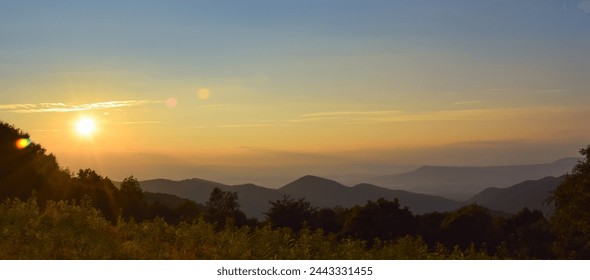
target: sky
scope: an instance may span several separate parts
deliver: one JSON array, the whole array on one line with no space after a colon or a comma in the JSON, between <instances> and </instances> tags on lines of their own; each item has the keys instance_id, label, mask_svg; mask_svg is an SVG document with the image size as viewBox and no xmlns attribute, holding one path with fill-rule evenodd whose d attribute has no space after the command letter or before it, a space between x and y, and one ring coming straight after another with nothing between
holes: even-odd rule
<instances>
[{"instance_id":1,"label":"sky","mask_svg":"<svg viewBox=\"0 0 590 280\"><path fill-rule=\"evenodd\" d=\"M306 174L358 177L399 172L421 165L494 165L540 163L577 155L590 142L590 90L590 1L539 0L457 1L412 0L402 1L341 0L261 1L24 1L0 1L0 119L30 133L31 139L56 155L61 165L72 170L91 168L118 181L132 174L141 179L162 177L176 179L197 177L230 183L247 182L276 185ZM94 122L95 130L85 133L78 128L81 117Z\"/></svg>"}]
</instances>

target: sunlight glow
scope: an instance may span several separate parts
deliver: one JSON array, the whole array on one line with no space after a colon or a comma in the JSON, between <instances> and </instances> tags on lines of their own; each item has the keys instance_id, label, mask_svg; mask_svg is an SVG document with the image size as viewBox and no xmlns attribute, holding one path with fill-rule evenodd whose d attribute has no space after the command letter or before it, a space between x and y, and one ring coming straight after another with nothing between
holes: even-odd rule
<instances>
[{"instance_id":1,"label":"sunlight glow","mask_svg":"<svg viewBox=\"0 0 590 280\"><path fill-rule=\"evenodd\" d=\"M90 118L85 117L80 119L79 119L76 124L76 131L79 135L87 137L93 135L96 130L96 125L94 120Z\"/></svg>"}]
</instances>

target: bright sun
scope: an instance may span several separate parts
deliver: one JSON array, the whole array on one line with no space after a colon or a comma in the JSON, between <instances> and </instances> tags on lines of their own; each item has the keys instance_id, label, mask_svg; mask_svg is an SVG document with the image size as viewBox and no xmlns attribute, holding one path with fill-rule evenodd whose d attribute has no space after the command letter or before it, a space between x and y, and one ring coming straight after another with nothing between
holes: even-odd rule
<instances>
[{"instance_id":1,"label":"bright sun","mask_svg":"<svg viewBox=\"0 0 590 280\"><path fill-rule=\"evenodd\" d=\"M93 135L96 130L96 125L94 120L90 118L86 117L79 119L76 123L76 131L79 135L87 137Z\"/></svg>"}]
</instances>

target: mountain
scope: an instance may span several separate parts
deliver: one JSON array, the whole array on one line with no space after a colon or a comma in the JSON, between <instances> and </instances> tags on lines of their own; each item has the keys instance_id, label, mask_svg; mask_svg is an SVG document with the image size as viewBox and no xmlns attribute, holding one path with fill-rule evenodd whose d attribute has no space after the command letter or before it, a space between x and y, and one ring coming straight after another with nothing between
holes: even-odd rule
<instances>
[{"instance_id":1,"label":"mountain","mask_svg":"<svg viewBox=\"0 0 590 280\"><path fill-rule=\"evenodd\" d=\"M178 196L170 194L162 193L144 192L144 196L147 203L150 204L159 203L171 209L173 209L185 202L187 200L186 198L182 198ZM202 205L197 205L202 209Z\"/></svg>"},{"instance_id":2,"label":"mountain","mask_svg":"<svg viewBox=\"0 0 590 280\"><path fill-rule=\"evenodd\" d=\"M183 198L187 198L199 203L203 203L208 200L210 192L216 187L218 187L225 190L228 186L220 183L199 179L193 178L195 179L190 179L178 181L163 179L157 179L142 181L140 183L142 190L150 192L156 192L172 194Z\"/></svg>"},{"instance_id":3,"label":"mountain","mask_svg":"<svg viewBox=\"0 0 590 280\"><path fill-rule=\"evenodd\" d=\"M549 197L551 192L556 189L559 184L563 181L563 177L546 177L539 180L531 180L525 181L507 188L489 188L484 190L468 200L468 203L474 203L496 210L511 213L515 213L521 210L525 207L532 209L542 210L546 214L552 212L553 206L546 203L546 201Z\"/></svg>"},{"instance_id":4,"label":"mountain","mask_svg":"<svg viewBox=\"0 0 590 280\"><path fill-rule=\"evenodd\" d=\"M217 187L224 191L238 192L238 201L241 206L241 210L249 216L252 217L262 218L264 212L268 211L269 201L279 199L284 195L275 189L270 189L251 184L240 185L232 186L210 181L195 178L179 181L175 181L164 179L158 179L142 181L140 183L142 190L152 192L166 193L189 199L201 204L206 203L212 190Z\"/></svg>"},{"instance_id":5,"label":"mountain","mask_svg":"<svg viewBox=\"0 0 590 280\"><path fill-rule=\"evenodd\" d=\"M364 205L369 200L376 200L382 197L389 199L398 198L402 206L406 206L415 214L419 214L436 211L449 211L459 207L460 203L440 197L429 195L420 194L397 190L392 190L368 184L360 184L353 187L349 187L328 179L308 175L286 185L278 190L286 194L296 198L305 197L314 207L332 207L336 206L349 207L357 205Z\"/></svg>"},{"instance_id":6,"label":"mountain","mask_svg":"<svg viewBox=\"0 0 590 280\"><path fill-rule=\"evenodd\" d=\"M342 203L350 199L350 188L335 181L315 176L307 175L296 180L286 185L279 189L282 192L294 198L306 198L313 206L320 207L342 206L345 207L349 206L349 203ZM365 200L361 203L364 204Z\"/></svg>"},{"instance_id":7,"label":"mountain","mask_svg":"<svg viewBox=\"0 0 590 280\"><path fill-rule=\"evenodd\" d=\"M500 188L507 187L528 180L534 180L543 178L547 176L560 176L565 174L570 171L577 162L578 158L565 158L551 163L543 164L475 167L435 166L424 166L410 172L394 175L375 178L367 181L371 183L393 189L401 189L409 191L437 195L457 200L464 200L487 188L493 187Z\"/></svg>"},{"instance_id":8,"label":"mountain","mask_svg":"<svg viewBox=\"0 0 590 280\"><path fill-rule=\"evenodd\" d=\"M365 205L368 200L376 200L382 197L389 199L398 198L402 206L407 206L413 213L418 214L436 211L449 211L462 206L459 202L436 196L413 193L406 191L392 190L368 184L360 184L353 187L349 187L332 180L314 176L304 176L278 189L272 189L250 184L232 186L200 179L193 179L178 181L162 179L148 180L140 182L141 188L145 191L171 194L203 204L207 201L212 190L217 187L225 191L237 192L242 211L251 217L264 218L264 214L270 207L269 201L274 201L280 199L285 195L295 198L306 198L315 207L333 207L337 206L350 207L357 205Z\"/></svg>"}]
</instances>

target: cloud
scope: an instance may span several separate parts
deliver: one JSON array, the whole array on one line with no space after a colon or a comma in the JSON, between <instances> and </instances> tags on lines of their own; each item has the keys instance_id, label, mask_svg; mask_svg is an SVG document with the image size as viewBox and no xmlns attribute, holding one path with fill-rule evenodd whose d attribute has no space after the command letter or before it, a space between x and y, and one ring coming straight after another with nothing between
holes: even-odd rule
<instances>
[{"instance_id":1,"label":"cloud","mask_svg":"<svg viewBox=\"0 0 590 280\"><path fill-rule=\"evenodd\" d=\"M270 124L266 123L268 124L240 124L224 125L208 126L204 126L192 127L198 129L217 128L245 128L264 127L271 127L275 125Z\"/></svg>"},{"instance_id":2,"label":"cloud","mask_svg":"<svg viewBox=\"0 0 590 280\"><path fill-rule=\"evenodd\" d=\"M403 122L422 122L445 121L473 121L509 119L518 118L526 116L535 116L539 114L552 114L569 111L565 108L553 107L538 107L536 108L503 108L481 109L469 109L453 110L431 111L414 112L400 111L362 111L340 112L324 112L312 113L301 115L296 119L290 120L290 122L336 122L346 124L363 124L380 123ZM462 104L467 104L474 103L473 100Z\"/></svg>"},{"instance_id":3,"label":"cloud","mask_svg":"<svg viewBox=\"0 0 590 280\"><path fill-rule=\"evenodd\" d=\"M590 13L590 1L580 1L577 6L577 8L584 11L584 13Z\"/></svg>"},{"instance_id":4,"label":"cloud","mask_svg":"<svg viewBox=\"0 0 590 280\"><path fill-rule=\"evenodd\" d=\"M316 118L327 117L334 116L332 117L347 116L365 116L370 115L368 116L379 115L385 115L398 114L402 112L400 111L395 111L388 110L384 111L351 111L329 112L324 112L312 113L301 115L301 117L311 117Z\"/></svg>"},{"instance_id":5,"label":"cloud","mask_svg":"<svg viewBox=\"0 0 590 280\"><path fill-rule=\"evenodd\" d=\"M211 105L206 105L198 106L201 108L217 108L224 107L227 105L221 104L215 104Z\"/></svg>"},{"instance_id":6,"label":"cloud","mask_svg":"<svg viewBox=\"0 0 590 280\"><path fill-rule=\"evenodd\" d=\"M132 107L150 104L161 103L164 101L142 100L126 100L124 101L110 101L80 104L62 103L45 103L29 104L31 103L23 104L0 104L0 111L16 113L37 113L60 112L72 112L97 110L126 107Z\"/></svg>"},{"instance_id":7,"label":"cloud","mask_svg":"<svg viewBox=\"0 0 590 280\"><path fill-rule=\"evenodd\" d=\"M149 124L157 124L164 123L161 121L137 121L135 122L124 122L123 124L128 125L132 125Z\"/></svg>"},{"instance_id":8,"label":"cloud","mask_svg":"<svg viewBox=\"0 0 590 280\"><path fill-rule=\"evenodd\" d=\"M484 102L476 100L468 100L466 101L459 101L452 103L455 105L467 105L480 104L484 103Z\"/></svg>"}]
</instances>

